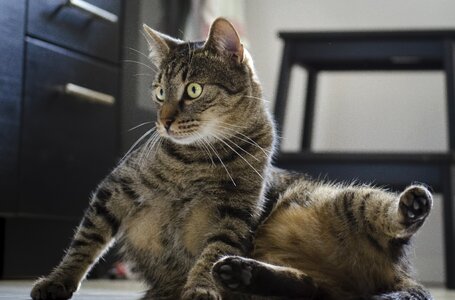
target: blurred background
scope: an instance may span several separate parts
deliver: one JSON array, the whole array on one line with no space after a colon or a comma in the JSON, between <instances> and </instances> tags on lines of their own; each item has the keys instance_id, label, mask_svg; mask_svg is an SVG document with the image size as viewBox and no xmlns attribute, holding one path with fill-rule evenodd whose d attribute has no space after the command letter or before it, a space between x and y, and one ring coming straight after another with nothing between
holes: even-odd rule
<instances>
[{"instance_id":1,"label":"blurred background","mask_svg":"<svg viewBox=\"0 0 455 300\"><path fill-rule=\"evenodd\" d=\"M141 31L143 22L155 29L182 39L205 39L210 21L219 16L225 16L235 24L253 58L270 110L274 112L284 45L277 32L435 31L455 29L455 2L451 0L403 0L399 1L355 0L246 0L86 0L91 6L76 6L80 1L44 0L6 0L0 2L0 142L0 272L4 279L32 278L47 273L57 264L88 202L90 193L138 137L152 126L147 124L131 131L134 126L155 120L148 88L155 73L148 62L146 42ZM393 159L397 162L408 154L420 163L438 157L438 166L449 169L448 96L448 87L443 63L438 62L422 71L368 70L368 64L360 71L320 70L316 87L312 144L302 152L303 117L308 73L304 65L292 65L287 98L279 98L281 104L287 100L281 133L281 149L283 153L331 153L342 160L345 153L366 157L363 172L368 172L368 154L402 154ZM418 234L414 256L418 277L426 283L443 286L446 282L447 274L445 256L444 220L454 217L453 205L436 190L435 204L429 220ZM107 276L116 257L110 256L90 276L95 277ZM351 180L365 178L362 174L344 177L330 175L329 169L311 170L316 175L332 179ZM297 159L283 164L303 171L302 160ZM402 187L394 182L369 180L374 183ZM389 173L386 163L382 175ZM332 168L343 168L334 162ZM418 181L426 176L415 176Z\"/></svg>"}]
</instances>

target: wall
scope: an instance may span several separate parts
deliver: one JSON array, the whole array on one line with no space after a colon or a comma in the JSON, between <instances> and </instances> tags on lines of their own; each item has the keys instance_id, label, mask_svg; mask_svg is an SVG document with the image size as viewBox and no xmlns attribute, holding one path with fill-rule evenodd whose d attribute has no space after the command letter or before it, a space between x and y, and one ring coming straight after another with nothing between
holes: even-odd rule
<instances>
[{"instance_id":1,"label":"wall","mask_svg":"<svg viewBox=\"0 0 455 300\"><path fill-rule=\"evenodd\" d=\"M329 151L343 150L354 151L442 151L447 149L444 80L443 74L438 72L402 72L393 74L380 72L357 73L353 72L322 73L320 84L317 91L317 99L314 149ZM274 98L282 46L277 36L277 31L288 30L314 31L333 30L341 31L350 30L412 29L455 28L455 1L451 0L383 0L323 0L247 0L245 6L249 49L253 56L259 76L264 86L264 96L272 102ZM436 197L436 205L429 221L418 236L415 257L418 272L421 279L428 282L443 282L444 275L442 256L442 198ZM296 68L290 94L291 104L284 130L282 145L284 149L292 151L298 149L300 133L301 99L303 98L305 74L301 69Z\"/></svg>"}]
</instances>

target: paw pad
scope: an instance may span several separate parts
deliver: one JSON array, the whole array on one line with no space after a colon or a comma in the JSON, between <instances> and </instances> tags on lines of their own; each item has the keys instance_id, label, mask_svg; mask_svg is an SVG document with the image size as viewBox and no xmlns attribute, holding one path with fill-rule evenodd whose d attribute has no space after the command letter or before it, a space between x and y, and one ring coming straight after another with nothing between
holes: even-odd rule
<instances>
[{"instance_id":1,"label":"paw pad","mask_svg":"<svg viewBox=\"0 0 455 300\"><path fill-rule=\"evenodd\" d=\"M227 257L217 262L214 266L212 271L215 279L223 286L228 289L233 290L240 290L251 284L253 266L247 260L236 257Z\"/></svg>"},{"instance_id":2,"label":"paw pad","mask_svg":"<svg viewBox=\"0 0 455 300\"><path fill-rule=\"evenodd\" d=\"M431 209L432 205L432 196L430 192L425 188L421 186L411 186L404 191L400 196L399 208L404 220L404 224L410 226L417 222L422 221L427 217Z\"/></svg>"}]
</instances>

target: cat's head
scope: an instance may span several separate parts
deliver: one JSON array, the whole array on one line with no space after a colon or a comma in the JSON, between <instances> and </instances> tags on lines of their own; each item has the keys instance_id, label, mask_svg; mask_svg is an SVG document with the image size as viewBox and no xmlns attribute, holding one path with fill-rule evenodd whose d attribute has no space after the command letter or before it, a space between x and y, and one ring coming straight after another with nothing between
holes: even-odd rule
<instances>
[{"instance_id":1,"label":"cat's head","mask_svg":"<svg viewBox=\"0 0 455 300\"><path fill-rule=\"evenodd\" d=\"M144 25L146 36L150 50L150 59L157 68L157 75L152 84L152 97L157 106L157 130L161 136L180 144L189 144L201 139L210 140L231 134L240 126L246 126L261 115L263 106L260 89L255 77L250 56L245 50L233 25L225 19L219 17L212 24L206 41L198 42L185 42L160 33Z\"/></svg>"}]
</instances>

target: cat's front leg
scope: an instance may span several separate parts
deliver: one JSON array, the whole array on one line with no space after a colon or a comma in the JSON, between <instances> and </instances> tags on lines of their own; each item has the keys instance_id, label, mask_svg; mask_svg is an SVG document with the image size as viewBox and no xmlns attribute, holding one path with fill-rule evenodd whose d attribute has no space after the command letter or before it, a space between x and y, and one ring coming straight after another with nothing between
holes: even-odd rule
<instances>
[{"instance_id":1,"label":"cat's front leg","mask_svg":"<svg viewBox=\"0 0 455 300\"><path fill-rule=\"evenodd\" d=\"M97 260L110 243L117 232L124 212L123 203L124 202L122 192L116 192L112 182L106 182L99 187L92 200L74 236L70 246L60 264L46 277L39 279L35 284L31 292L31 297L35 300L58 299L69 299L78 288L81 281L91 267Z\"/></svg>"},{"instance_id":2,"label":"cat's front leg","mask_svg":"<svg viewBox=\"0 0 455 300\"><path fill-rule=\"evenodd\" d=\"M215 225L212 231L206 234L205 243L205 247L194 265L190 271L182 293L182 299L186 300L195 299L199 299L216 300L221 299L221 294L211 274L211 270L214 263L223 256L228 255L245 255L250 251L253 229L255 222L252 212L254 205L249 206L244 203L253 203L254 199L249 199L241 204L221 204L213 208L218 217L215 222Z\"/></svg>"}]
</instances>

